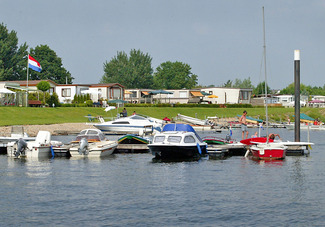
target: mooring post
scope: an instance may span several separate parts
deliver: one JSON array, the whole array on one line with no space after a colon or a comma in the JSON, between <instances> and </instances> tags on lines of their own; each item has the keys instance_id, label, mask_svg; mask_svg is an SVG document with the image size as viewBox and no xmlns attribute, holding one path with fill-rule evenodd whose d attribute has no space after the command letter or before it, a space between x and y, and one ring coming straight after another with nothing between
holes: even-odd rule
<instances>
[{"instance_id":1,"label":"mooring post","mask_svg":"<svg viewBox=\"0 0 325 227\"><path fill-rule=\"evenodd\" d=\"M300 50L294 50L294 74L295 92L295 135L295 142L300 142Z\"/></svg>"}]
</instances>

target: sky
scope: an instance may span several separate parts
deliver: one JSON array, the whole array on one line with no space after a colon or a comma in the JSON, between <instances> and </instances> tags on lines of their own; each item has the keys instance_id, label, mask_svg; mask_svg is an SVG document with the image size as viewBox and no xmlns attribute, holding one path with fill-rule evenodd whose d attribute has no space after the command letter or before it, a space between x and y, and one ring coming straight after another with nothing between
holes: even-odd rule
<instances>
[{"instance_id":1,"label":"sky","mask_svg":"<svg viewBox=\"0 0 325 227\"><path fill-rule=\"evenodd\" d=\"M212 85L219 87L229 81L250 79L254 86L264 81L263 56L263 18L262 9L264 5L266 35L267 83L273 89L282 89L294 82L294 50L300 50L300 82L306 85L323 86L325 82L323 66L325 49L325 1L320 0L207 0L91 0L0 0L0 22L7 26L8 30L16 30L20 45L25 42L31 48L41 45L48 45L62 59L63 67L72 74L74 84L98 84L104 73L102 66L116 56L118 52L123 51L128 54L133 48L151 56L154 71L162 63L168 61L180 61L191 66L191 73L198 75L198 84L206 86Z\"/></svg>"}]
</instances>

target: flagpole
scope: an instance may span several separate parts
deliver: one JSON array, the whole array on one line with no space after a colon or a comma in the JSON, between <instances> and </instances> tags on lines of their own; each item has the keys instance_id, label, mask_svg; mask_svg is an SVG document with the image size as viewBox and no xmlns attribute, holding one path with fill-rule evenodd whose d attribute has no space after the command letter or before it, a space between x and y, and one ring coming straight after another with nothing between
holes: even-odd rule
<instances>
[{"instance_id":1,"label":"flagpole","mask_svg":"<svg viewBox=\"0 0 325 227\"><path fill-rule=\"evenodd\" d=\"M29 67L28 63L29 59L29 55L28 53L27 64L27 84L26 89L27 87L26 92L26 107L28 107L28 81Z\"/></svg>"}]
</instances>

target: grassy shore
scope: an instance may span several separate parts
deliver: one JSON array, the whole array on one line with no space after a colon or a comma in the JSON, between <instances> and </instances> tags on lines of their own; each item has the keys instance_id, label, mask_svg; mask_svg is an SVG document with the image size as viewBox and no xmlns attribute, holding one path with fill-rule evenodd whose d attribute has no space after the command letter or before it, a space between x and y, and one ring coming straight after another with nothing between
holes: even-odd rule
<instances>
[{"instance_id":1,"label":"grassy shore","mask_svg":"<svg viewBox=\"0 0 325 227\"><path fill-rule=\"evenodd\" d=\"M93 116L114 117L120 112L122 111L122 108L105 112L104 108L94 107L69 107L47 108L17 107L0 107L0 126L15 125L36 125L63 123L75 123L88 121L86 117L89 113ZM165 117L172 118L176 117L178 113L185 115L194 117L196 116L201 119L204 119L209 116L217 116L220 118L228 118L237 117L237 115L241 115L245 108L189 108L181 107L177 108L169 107L128 107L127 109L129 116L135 111L138 113L161 119ZM293 122L294 108L270 108L268 109L270 121L278 122L287 120L289 116ZM317 108L301 108L301 112L306 114L314 118L320 118L324 123L325 119L325 109ZM263 119L265 119L265 112L264 108L247 108L248 116Z\"/></svg>"}]
</instances>

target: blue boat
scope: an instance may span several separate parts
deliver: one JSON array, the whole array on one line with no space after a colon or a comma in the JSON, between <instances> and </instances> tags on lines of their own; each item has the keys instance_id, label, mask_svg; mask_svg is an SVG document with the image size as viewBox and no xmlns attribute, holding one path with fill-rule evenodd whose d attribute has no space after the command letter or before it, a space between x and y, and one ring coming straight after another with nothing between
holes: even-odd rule
<instances>
[{"instance_id":1,"label":"blue boat","mask_svg":"<svg viewBox=\"0 0 325 227\"><path fill-rule=\"evenodd\" d=\"M207 156L207 145L200 137L193 128L193 127L187 124L168 124L164 126L162 131L154 136L152 144L148 144L149 151L154 155L156 159L167 160L198 160L202 157Z\"/></svg>"}]
</instances>

